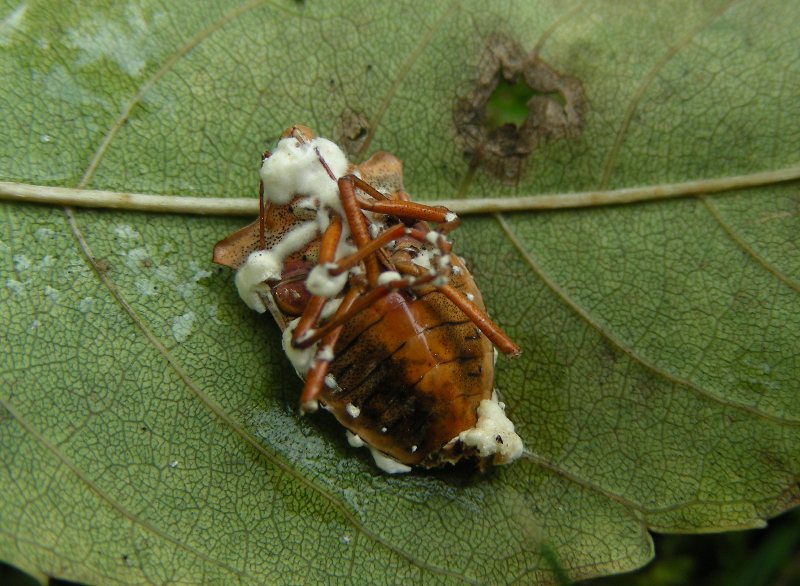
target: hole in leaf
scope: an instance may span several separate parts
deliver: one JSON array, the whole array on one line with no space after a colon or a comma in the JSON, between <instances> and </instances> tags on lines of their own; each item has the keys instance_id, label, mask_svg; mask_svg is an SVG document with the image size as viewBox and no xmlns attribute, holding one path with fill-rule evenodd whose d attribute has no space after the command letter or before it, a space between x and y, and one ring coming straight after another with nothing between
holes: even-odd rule
<instances>
[{"instance_id":1,"label":"hole in leaf","mask_svg":"<svg viewBox=\"0 0 800 586\"><path fill-rule=\"evenodd\" d=\"M512 40L502 37L488 38L485 49L479 60L477 72L472 90L457 100L454 109L454 120L457 140L472 170L479 167L504 181L517 181L529 166L529 157L542 142L576 138L581 132L587 109L587 101L581 82L577 78L557 70L542 60L534 53L526 53Z\"/></svg>"},{"instance_id":2,"label":"hole in leaf","mask_svg":"<svg viewBox=\"0 0 800 586\"><path fill-rule=\"evenodd\" d=\"M523 79L519 78L510 81L501 76L497 86L489 97L486 107L485 123L490 128L498 128L509 124L519 128L524 124L529 114L528 101L537 93Z\"/></svg>"}]
</instances>

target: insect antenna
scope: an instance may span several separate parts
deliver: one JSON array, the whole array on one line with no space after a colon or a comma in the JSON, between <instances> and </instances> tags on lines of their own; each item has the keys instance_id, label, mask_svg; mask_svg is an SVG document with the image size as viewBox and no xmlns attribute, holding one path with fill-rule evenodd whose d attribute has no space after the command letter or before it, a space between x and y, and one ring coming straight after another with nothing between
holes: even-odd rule
<instances>
[{"instance_id":1,"label":"insect antenna","mask_svg":"<svg viewBox=\"0 0 800 586\"><path fill-rule=\"evenodd\" d=\"M264 193L264 184L262 179L259 185L259 218L258 222L259 238L259 249L262 250L266 249L266 237L265 235L266 229L265 225L266 209ZM271 156L271 152L268 150L261 155L261 163L262 165L267 158Z\"/></svg>"}]
</instances>

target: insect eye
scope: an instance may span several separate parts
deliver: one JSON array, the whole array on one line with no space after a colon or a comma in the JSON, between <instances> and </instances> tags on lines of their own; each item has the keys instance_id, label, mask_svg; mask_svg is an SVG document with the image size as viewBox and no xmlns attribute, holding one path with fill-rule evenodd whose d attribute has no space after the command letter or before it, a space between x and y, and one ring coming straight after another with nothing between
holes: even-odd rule
<instances>
[{"instance_id":1,"label":"insect eye","mask_svg":"<svg viewBox=\"0 0 800 586\"><path fill-rule=\"evenodd\" d=\"M311 295L307 290L303 280L295 280L291 281L283 281L275 285L272 289L273 297L280 311L286 315L297 316L301 315L305 309L310 299Z\"/></svg>"}]
</instances>

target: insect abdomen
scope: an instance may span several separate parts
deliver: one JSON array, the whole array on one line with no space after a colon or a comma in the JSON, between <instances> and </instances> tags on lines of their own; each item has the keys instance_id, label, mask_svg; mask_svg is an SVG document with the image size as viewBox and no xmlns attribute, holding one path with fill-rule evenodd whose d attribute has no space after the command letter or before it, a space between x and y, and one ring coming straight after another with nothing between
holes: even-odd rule
<instances>
[{"instance_id":1,"label":"insect abdomen","mask_svg":"<svg viewBox=\"0 0 800 586\"><path fill-rule=\"evenodd\" d=\"M493 349L486 337L451 303L440 293L432 292L412 301L405 293L395 292L362 313L345 327L336 348L331 370L341 390L325 390L322 400L341 422L373 447L408 465L417 465L464 430L473 427L477 419L476 410L481 400L490 398L492 391Z\"/></svg>"}]
</instances>

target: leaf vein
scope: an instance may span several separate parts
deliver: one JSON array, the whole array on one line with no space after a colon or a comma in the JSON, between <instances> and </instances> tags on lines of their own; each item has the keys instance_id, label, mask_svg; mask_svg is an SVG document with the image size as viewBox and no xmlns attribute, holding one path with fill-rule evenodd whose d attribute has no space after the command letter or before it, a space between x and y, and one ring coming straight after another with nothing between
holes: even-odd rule
<instances>
[{"instance_id":1,"label":"leaf vein","mask_svg":"<svg viewBox=\"0 0 800 586\"><path fill-rule=\"evenodd\" d=\"M108 275L99 269L93 253L79 228L77 219L72 209L67 208L67 215L71 231L81 253L97 275L112 297L154 348L164 359L186 386L209 411L227 426L260 456L310 490L316 492L323 498L355 529L389 551L421 569L434 574L452 577L471 583L469 579L458 572L435 566L418 559L409 553L385 540L382 536L368 529L342 501L319 485L300 474L289 465L274 454L266 450L256 437L249 433L236 421L194 381L187 371L182 367L160 339L149 329Z\"/></svg>"},{"instance_id":2,"label":"leaf vein","mask_svg":"<svg viewBox=\"0 0 800 586\"><path fill-rule=\"evenodd\" d=\"M418 42L401 66L399 75L390 85L387 92L370 122L367 135L357 153L357 159L361 159L371 143L382 119L403 83L413 68L416 62L431 42L443 24L456 9L458 3L452 3L435 22Z\"/></svg>"},{"instance_id":3,"label":"leaf vein","mask_svg":"<svg viewBox=\"0 0 800 586\"><path fill-rule=\"evenodd\" d=\"M732 241L757 263L774 276L780 281L800 294L800 282L786 275L779 269L756 251L744 238L740 236L733 226L724 219L718 209L708 197L704 196L699 196L700 200L710 214Z\"/></svg>"},{"instance_id":4,"label":"leaf vein","mask_svg":"<svg viewBox=\"0 0 800 586\"><path fill-rule=\"evenodd\" d=\"M567 292L545 273L505 220L501 214L495 214L495 218L505 234L537 277L569 308L589 326L632 361L637 363L646 369L676 385L680 385L713 402L732 409L738 410L780 425L795 427L800 427L800 420L781 417L761 410L757 408L728 400L716 395L693 382L661 368L638 353L631 347L606 329L591 316L588 311L576 303Z\"/></svg>"},{"instance_id":5,"label":"leaf vein","mask_svg":"<svg viewBox=\"0 0 800 586\"><path fill-rule=\"evenodd\" d=\"M178 61L209 37L233 20L262 4L266 4L268 0L254 0L231 10L209 26L193 35L188 41L167 58L158 70L144 82L136 93L121 110L119 115L107 132L79 182L77 187L83 187L89 184L107 151L120 130L125 124L135 107L139 104L146 93L171 70Z\"/></svg>"},{"instance_id":6,"label":"leaf vein","mask_svg":"<svg viewBox=\"0 0 800 586\"><path fill-rule=\"evenodd\" d=\"M666 52L654 65L643 79L633 95L624 114L614 142L603 166L603 173L599 182L599 188L603 189L607 187L623 143L627 135L627 131L638 107L642 100L644 95L659 73L672 59L675 55L688 45L695 36L702 32L731 8L738 0L731 0L726 4L712 13L696 27L691 30L669 48Z\"/></svg>"},{"instance_id":7,"label":"leaf vein","mask_svg":"<svg viewBox=\"0 0 800 586\"><path fill-rule=\"evenodd\" d=\"M229 565L220 560L215 559L173 537L148 521L140 518L115 500L110 495L94 482L56 446L49 441L40 431L35 428L4 398L0 396L0 405L32 436L41 444L94 493L125 518L163 539L203 560L218 566L242 578L247 576L244 572Z\"/></svg>"}]
</instances>

